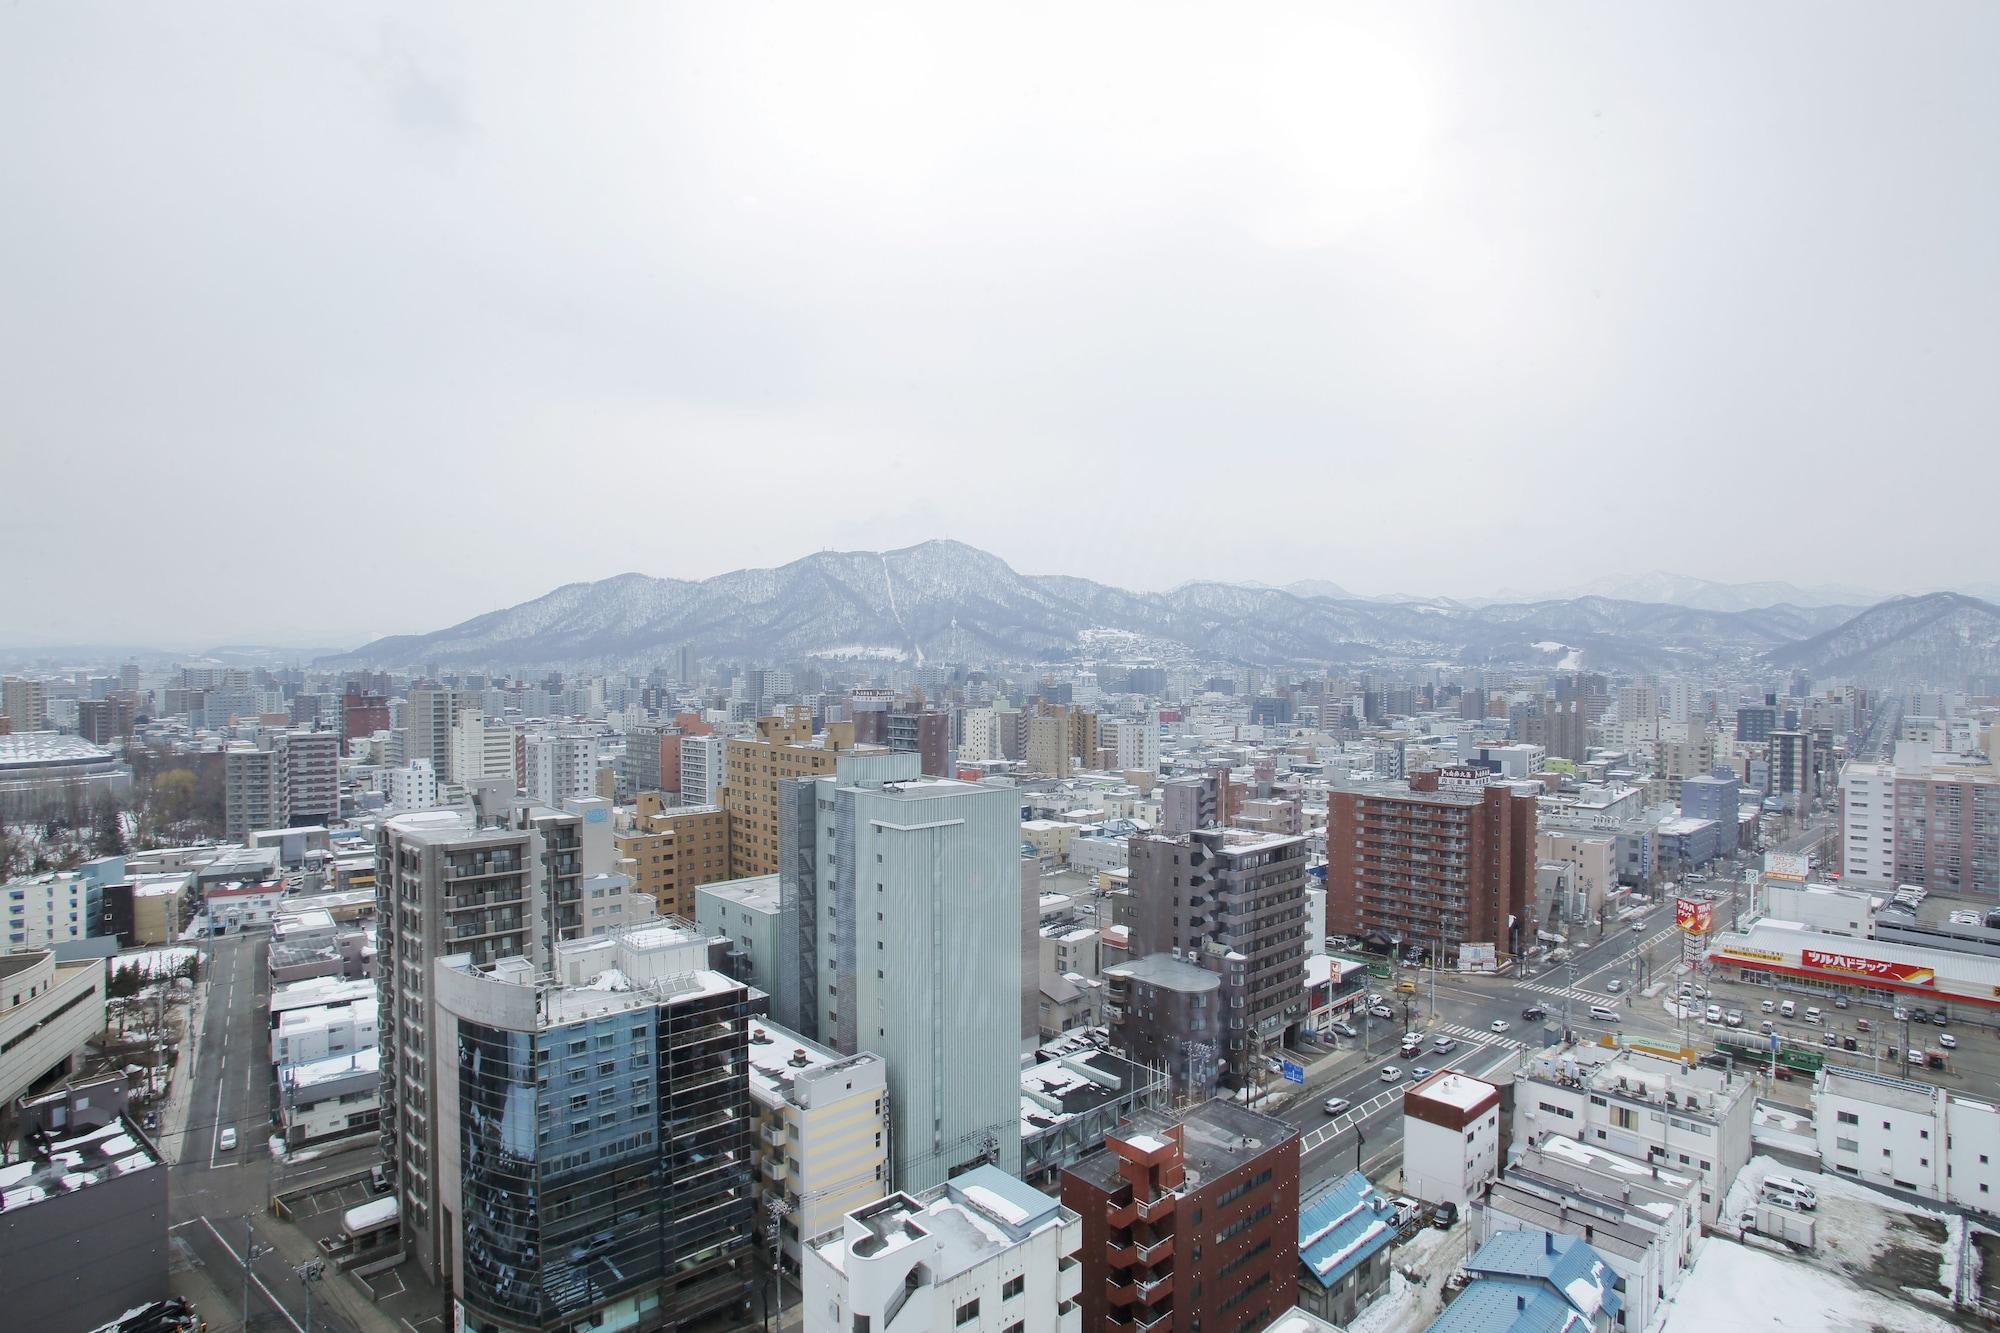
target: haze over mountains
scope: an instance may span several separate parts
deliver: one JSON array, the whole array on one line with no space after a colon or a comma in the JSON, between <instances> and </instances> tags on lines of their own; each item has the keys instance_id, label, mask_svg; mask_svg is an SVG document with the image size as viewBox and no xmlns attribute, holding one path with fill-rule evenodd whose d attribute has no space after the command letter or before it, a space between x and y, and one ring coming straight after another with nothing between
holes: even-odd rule
<instances>
[{"instance_id":1,"label":"haze over mountains","mask_svg":"<svg viewBox=\"0 0 2000 1333\"><path fill-rule=\"evenodd\" d=\"M427 634L388 637L320 662L385 666L638 667L663 662L688 643L709 659L796 660L818 656L1004 661L1056 660L1085 653L1148 653L1272 665L1318 663L1351 666L1396 661L1585 666L1605 670L1661 670L1725 662L1794 666L1884 680L1946 678L1993 669L2000 656L2000 608L1956 593L1897 599L1872 609L1783 603L1751 608L1719 609L1597 596L1489 604L1359 599L1329 583L1307 580L1286 589L1194 582L1165 593L1135 593L1074 576L1023 576L997 557L958 542L939 540L888 552L818 552L774 569L740 570L696 582L631 574L561 587L542 597Z\"/></svg>"}]
</instances>

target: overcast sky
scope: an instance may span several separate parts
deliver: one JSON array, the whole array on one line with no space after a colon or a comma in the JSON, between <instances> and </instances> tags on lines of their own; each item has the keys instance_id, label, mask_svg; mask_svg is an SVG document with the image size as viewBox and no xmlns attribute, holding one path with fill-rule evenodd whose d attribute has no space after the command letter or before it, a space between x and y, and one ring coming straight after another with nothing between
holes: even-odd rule
<instances>
[{"instance_id":1,"label":"overcast sky","mask_svg":"<svg viewBox=\"0 0 2000 1333\"><path fill-rule=\"evenodd\" d=\"M2000 579L1993 534L2000 432L2000 4L1255 5L149 6L24 0L0 12L0 640L339 642L439 627L569 582L631 570L694 578L834 547L883 548L951 535L1022 569L1159 589L1190 579L1329 579L1361 592L1545 591L1660 567L1711 578L1919 587Z\"/></svg>"}]
</instances>

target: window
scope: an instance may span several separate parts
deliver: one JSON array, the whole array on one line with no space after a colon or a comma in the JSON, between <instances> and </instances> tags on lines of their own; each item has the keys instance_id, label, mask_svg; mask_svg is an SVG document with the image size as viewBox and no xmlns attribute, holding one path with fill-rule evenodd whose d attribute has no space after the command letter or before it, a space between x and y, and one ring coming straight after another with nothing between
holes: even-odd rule
<instances>
[{"instance_id":1,"label":"window","mask_svg":"<svg viewBox=\"0 0 2000 1333\"><path fill-rule=\"evenodd\" d=\"M1858 1125L1858 1114L1843 1111L1836 1114L1838 1123L1846 1125Z\"/></svg>"},{"instance_id":2,"label":"window","mask_svg":"<svg viewBox=\"0 0 2000 1333\"><path fill-rule=\"evenodd\" d=\"M1025 1282L1024 1277L1018 1275L1004 1282L1002 1289L1002 1300L1009 1300L1021 1295L1024 1290Z\"/></svg>"},{"instance_id":3,"label":"window","mask_svg":"<svg viewBox=\"0 0 2000 1333\"><path fill-rule=\"evenodd\" d=\"M977 1320L979 1313L979 1302L977 1298L958 1308L955 1313L955 1323L958 1327Z\"/></svg>"}]
</instances>

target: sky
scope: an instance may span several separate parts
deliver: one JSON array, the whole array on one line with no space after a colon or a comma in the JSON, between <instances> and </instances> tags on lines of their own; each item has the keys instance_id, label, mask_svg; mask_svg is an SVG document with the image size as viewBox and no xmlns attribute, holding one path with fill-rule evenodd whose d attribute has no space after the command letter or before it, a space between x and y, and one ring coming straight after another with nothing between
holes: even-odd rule
<instances>
[{"instance_id":1,"label":"sky","mask_svg":"<svg viewBox=\"0 0 2000 1333\"><path fill-rule=\"evenodd\" d=\"M1021 569L1154 590L1205 577L1463 596L1562 589L1645 571L1891 590L2000 581L1991 529L2000 461L2000 7L1987 3L1248 5L113 5L27 0L0 15L0 642L343 643L438 628L571 582L631 571L683 577L952 536Z\"/></svg>"}]
</instances>

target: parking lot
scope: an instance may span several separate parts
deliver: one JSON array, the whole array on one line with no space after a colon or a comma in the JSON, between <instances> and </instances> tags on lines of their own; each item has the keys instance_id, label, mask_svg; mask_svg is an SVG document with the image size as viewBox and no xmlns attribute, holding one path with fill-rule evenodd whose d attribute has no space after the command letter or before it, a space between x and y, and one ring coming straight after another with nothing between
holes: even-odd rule
<instances>
[{"instance_id":1,"label":"parking lot","mask_svg":"<svg viewBox=\"0 0 2000 1333\"><path fill-rule=\"evenodd\" d=\"M333 1266L351 1256L353 1247L346 1233L346 1213L358 1206L390 1197L373 1189L367 1174L357 1174L332 1180L323 1186L284 1196L289 1223L310 1239ZM412 1258L393 1268L363 1276L344 1270L337 1280L356 1284L377 1310L401 1328L427 1333L446 1327L438 1292L421 1274ZM377 1243L393 1233L383 1232L373 1238ZM379 1246L386 1253L393 1253L393 1247Z\"/></svg>"}]
</instances>

